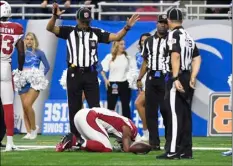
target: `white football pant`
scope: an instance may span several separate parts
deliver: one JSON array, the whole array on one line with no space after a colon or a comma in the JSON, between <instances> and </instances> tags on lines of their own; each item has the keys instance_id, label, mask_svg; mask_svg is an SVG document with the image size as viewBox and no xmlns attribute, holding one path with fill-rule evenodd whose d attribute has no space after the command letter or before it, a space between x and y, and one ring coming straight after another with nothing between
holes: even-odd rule
<instances>
[{"instance_id":1,"label":"white football pant","mask_svg":"<svg viewBox=\"0 0 233 166\"><path fill-rule=\"evenodd\" d=\"M9 62L1 62L1 76L0 74L1 80L0 84L1 88L1 98L3 105L9 104L13 104L14 95L12 81L12 71L11 66Z\"/></svg>"}]
</instances>

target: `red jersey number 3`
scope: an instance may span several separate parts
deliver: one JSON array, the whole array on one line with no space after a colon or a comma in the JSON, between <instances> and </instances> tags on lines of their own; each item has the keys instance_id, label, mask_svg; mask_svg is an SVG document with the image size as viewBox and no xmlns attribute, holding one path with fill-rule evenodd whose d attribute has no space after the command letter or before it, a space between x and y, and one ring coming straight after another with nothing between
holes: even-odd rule
<instances>
[{"instance_id":1,"label":"red jersey number 3","mask_svg":"<svg viewBox=\"0 0 233 166\"><path fill-rule=\"evenodd\" d=\"M13 48L14 41L14 37L10 35L0 35L0 50L2 50L2 53L7 55L11 55L13 51L14 47ZM3 45L3 43L6 43L6 45Z\"/></svg>"}]
</instances>

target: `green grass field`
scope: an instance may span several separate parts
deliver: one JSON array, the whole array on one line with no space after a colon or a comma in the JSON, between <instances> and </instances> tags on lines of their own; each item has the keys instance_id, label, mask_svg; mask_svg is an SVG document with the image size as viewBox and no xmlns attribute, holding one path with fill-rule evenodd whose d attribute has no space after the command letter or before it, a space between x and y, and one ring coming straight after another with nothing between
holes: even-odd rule
<instances>
[{"instance_id":1,"label":"green grass field","mask_svg":"<svg viewBox=\"0 0 233 166\"><path fill-rule=\"evenodd\" d=\"M26 150L20 151L8 152L1 152L1 164L2 166L6 165L25 166L41 165L45 166L49 165L60 166L70 165L75 166L81 165L88 166L130 166L148 166L152 165L157 166L157 165L176 166L188 166L192 165L197 166L201 165L216 166L232 166L232 157L225 157L221 156L221 152L226 150L219 150L219 148L229 148L232 146L230 137L197 137L193 138L194 147L197 148L205 147L206 148L212 148L212 150L194 150L194 159L190 160L156 160L155 156L164 152L162 151L153 151L146 155L138 155L127 153L118 152L110 153L93 153L80 151L78 152L65 152L61 153L55 152L54 148L32 149L26 149L27 146L55 146L58 141L60 140L61 136L40 136L35 140L23 140L21 139L23 135L15 135L14 140L16 145L20 146L24 145L25 147L20 147ZM162 138L162 144L164 141Z\"/></svg>"}]
</instances>

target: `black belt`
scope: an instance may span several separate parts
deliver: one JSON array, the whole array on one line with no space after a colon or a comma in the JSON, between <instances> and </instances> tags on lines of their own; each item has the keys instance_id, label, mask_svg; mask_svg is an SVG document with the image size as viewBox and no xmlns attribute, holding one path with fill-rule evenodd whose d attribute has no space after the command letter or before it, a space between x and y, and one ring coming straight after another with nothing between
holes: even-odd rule
<instances>
[{"instance_id":1,"label":"black belt","mask_svg":"<svg viewBox=\"0 0 233 166\"><path fill-rule=\"evenodd\" d=\"M186 73L190 73L190 70L180 70L179 73L180 74Z\"/></svg>"},{"instance_id":2,"label":"black belt","mask_svg":"<svg viewBox=\"0 0 233 166\"><path fill-rule=\"evenodd\" d=\"M84 72L82 73L87 72L92 72L96 71L96 67L97 66L93 65L89 67L81 67L72 65L68 65L70 66L68 67L76 70L80 72Z\"/></svg>"},{"instance_id":3,"label":"black belt","mask_svg":"<svg viewBox=\"0 0 233 166\"><path fill-rule=\"evenodd\" d=\"M149 69L148 74L154 77L160 77L166 75L160 70L150 70Z\"/></svg>"},{"instance_id":4,"label":"black belt","mask_svg":"<svg viewBox=\"0 0 233 166\"><path fill-rule=\"evenodd\" d=\"M178 74L189 73L190 73L190 70L180 70ZM164 75L167 75L172 76L172 72L168 72Z\"/></svg>"}]
</instances>

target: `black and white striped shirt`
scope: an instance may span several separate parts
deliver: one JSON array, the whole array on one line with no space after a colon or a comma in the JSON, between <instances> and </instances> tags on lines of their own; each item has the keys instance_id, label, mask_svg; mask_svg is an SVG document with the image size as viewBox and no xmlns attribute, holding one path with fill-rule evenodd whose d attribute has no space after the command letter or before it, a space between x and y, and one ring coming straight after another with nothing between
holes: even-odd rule
<instances>
[{"instance_id":1,"label":"black and white striped shirt","mask_svg":"<svg viewBox=\"0 0 233 166\"><path fill-rule=\"evenodd\" d=\"M164 67L164 55L160 53L161 47L164 45L167 35L163 36L165 37L159 37L157 33L157 31L154 35L149 37L145 40L144 45L142 51L142 55L147 62L147 67L149 70L158 71L163 71Z\"/></svg>"},{"instance_id":2,"label":"black and white striped shirt","mask_svg":"<svg viewBox=\"0 0 233 166\"><path fill-rule=\"evenodd\" d=\"M59 26L60 30L58 35L55 35L58 37L64 39L66 39L67 49L67 60L69 64L72 64L79 67L89 67L93 65L98 62L98 58L97 51L98 43L108 43L109 41L109 37L110 33L98 28L89 27L87 30L83 31L83 30L78 28L78 26Z\"/></svg>"},{"instance_id":3,"label":"black and white striped shirt","mask_svg":"<svg viewBox=\"0 0 233 166\"><path fill-rule=\"evenodd\" d=\"M191 70L192 59L197 56L199 56L199 51L194 40L189 34L182 26L178 26L180 27L177 27L170 32L169 31L168 36L166 42L166 61L165 66L167 67L166 70L168 71L172 70L171 69L170 57L172 52L176 52L180 54L180 70L182 71L187 70Z\"/></svg>"}]
</instances>

